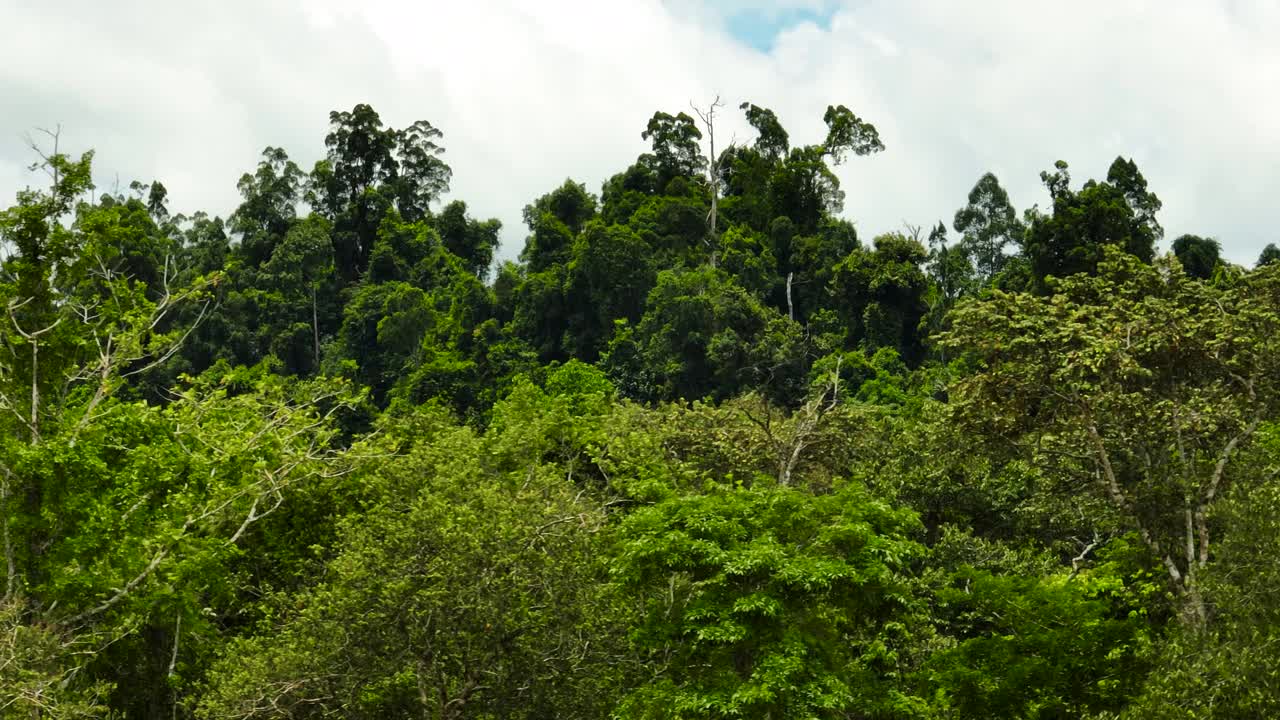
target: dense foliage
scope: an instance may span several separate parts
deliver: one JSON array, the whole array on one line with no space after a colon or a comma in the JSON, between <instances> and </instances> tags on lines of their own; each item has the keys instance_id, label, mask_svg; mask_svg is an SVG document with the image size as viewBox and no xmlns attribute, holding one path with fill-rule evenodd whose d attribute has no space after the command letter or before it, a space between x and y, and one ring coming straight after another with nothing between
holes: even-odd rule
<instances>
[{"instance_id":1,"label":"dense foliage","mask_svg":"<svg viewBox=\"0 0 1280 720\"><path fill-rule=\"evenodd\" d=\"M1226 262L1217 239L1183 234L1161 253L1160 202L1132 160L1117 157L1105 179L1073 187L1065 161L1042 174L1049 205L1019 214L994 174L982 175L952 221L864 236L841 214L844 195L833 167L887 149L875 127L841 104L825 109L826 136L794 139L771 109L741 103L755 140L715 149L716 104L694 114L656 112L639 134L652 148L598 187L569 179L523 208L528 237L516 261L496 262L501 227L449 199L443 132L426 121L389 129L369 105L331 113L324 158L306 171L273 146L238 184L243 201L228 218L171 215L160 182L95 195L91 156L34 148L41 182L0 213L0 718L640 718L1246 718L1280 713L1280 563L1280 256L1270 245L1252 270Z\"/></svg>"}]
</instances>

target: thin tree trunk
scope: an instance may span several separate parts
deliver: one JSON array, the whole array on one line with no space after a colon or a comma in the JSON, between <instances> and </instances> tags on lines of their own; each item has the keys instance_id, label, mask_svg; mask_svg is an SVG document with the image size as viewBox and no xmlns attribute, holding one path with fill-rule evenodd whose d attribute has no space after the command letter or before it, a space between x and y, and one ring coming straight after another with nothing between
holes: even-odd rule
<instances>
[{"instance_id":1,"label":"thin tree trunk","mask_svg":"<svg viewBox=\"0 0 1280 720\"><path fill-rule=\"evenodd\" d=\"M4 477L0 479L0 524L2 524L4 549L6 565L6 582L3 602L8 603L13 597L16 589L17 571L9 521L10 475L8 468L3 468Z\"/></svg>"},{"instance_id":2,"label":"thin tree trunk","mask_svg":"<svg viewBox=\"0 0 1280 720\"><path fill-rule=\"evenodd\" d=\"M32 337L31 397L30 416L30 442L32 446L39 444L39 411L40 397L38 385L38 339Z\"/></svg>"},{"instance_id":3,"label":"thin tree trunk","mask_svg":"<svg viewBox=\"0 0 1280 720\"><path fill-rule=\"evenodd\" d=\"M705 111L690 103L694 110L703 122L707 129L709 144L708 178L711 194L711 205L708 216L707 243L710 249L709 261L712 268L716 267L718 259L718 193L719 159L716 153L714 125L714 117L717 108L723 105L718 95Z\"/></svg>"},{"instance_id":4,"label":"thin tree trunk","mask_svg":"<svg viewBox=\"0 0 1280 720\"><path fill-rule=\"evenodd\" d=\"M711 161L709 165L711 201L709 231L711 244L711 266L716 267L718 246L717 238L718 212L718 161L715 150L714 123L712 119L707 121ZM714 110L714 104L708 116L713 118Z\"/></svg>"},{"instance_id":5,"label":"thin tree trunk","mask_svg":"<svg viewBox=\"0 0 1280 720\"><path fill-rule=\"evenodd\" d=\"M320 364L320 347L318 327L317 294L316 289L313 284L312 291L312 315L313 337L314 356L315 370L318 372Z\"/></svg>"},{"instance_id":6,"label":"thin tree trunk","mask_svg":"<svg viewBox=\"0 0 1280 720\"><path fill-rule=\"evenodd\" d=\"M794 321L794 311L792 299L792 287L794 272L788 272L786 280L786 298L788 310L788 316L790 320Z\"/></svg>"}]
</instances>

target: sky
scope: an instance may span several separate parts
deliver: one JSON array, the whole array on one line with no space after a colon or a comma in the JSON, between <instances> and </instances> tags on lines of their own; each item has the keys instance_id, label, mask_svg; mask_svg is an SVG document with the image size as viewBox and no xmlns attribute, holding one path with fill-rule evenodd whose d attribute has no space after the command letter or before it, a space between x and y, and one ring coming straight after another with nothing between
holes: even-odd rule
<instances>
[{"instance_id":1,"label":"sky","mask_svg":"<svg viewBox=\"0 0 1280 720\"><path fill-rule=\"evenodd\" d=\"M522 207L572 177L594 191L647 149L639 134L654 111L679 112L721 96L726 105L716 134L749 143L753 136L736 106L746 100L775 111L796 144L817 143L824 137L823 110L842 103L879 129L887 151L841 165L846 215L866 241L879 233L950 221L981 174L994 171L1019 209L1049 203L1038 174L1060 159L1070 163L1074 186L1104 175L1117 154L1133 158L1163 203L1164 247L1184 232L1215 237L1231 261L1251 265L1265 244L1280 240L1280 42L1280 3L1275 0L1079 0L1069 3L1034 0L774 0L430 0L224 0L213 4L166 0L0 0L0 196L6 205L18 189L41 180L25 170L33 156L24 139L36 129L61 126L63 150L95 149L96 184L107 191L158 178L169 190L171 211L226 215L238 204L236 182L268 145L282 147L305 169L323 155L328 112L368 102L392 128L424 118L440 129L454 175L449 199L463 199L475 216L504 222L502 258L514 258L523 246Z\"/></svg>"}]
</instances>

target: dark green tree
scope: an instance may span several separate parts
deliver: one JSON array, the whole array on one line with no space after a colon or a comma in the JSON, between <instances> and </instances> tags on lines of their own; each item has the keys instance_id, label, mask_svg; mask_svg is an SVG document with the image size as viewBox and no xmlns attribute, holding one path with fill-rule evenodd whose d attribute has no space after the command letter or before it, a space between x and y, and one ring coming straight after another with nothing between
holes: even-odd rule
<instances>
[{"instance_id":1,"label":"dark green tree","mask_svg":"<svg viewBox=\"0 0 1280 720\"><path fill-rule=\"evenodd\" d=\"M237 185L243 200L229 219L228 229L239 237L239 253L249 267L258 267L269 259L275 247L283 238L296 219L297 205L301 198L305 174L289 159L284 149L268 146L262 153L263 157L254 173L242 175Z\"/></svg>"},{"instance_id":2,"label":"dark green tree","mask_svg":"<svg viewBox=\"0 0 1280 720\"><path fill-rule=\"evenodd\" d=\"M1106 181L1122 193L1133 214L1133 219L1137 232L1150 236L1155 242L1163 238L1163 230L1156 218L1156 214L1162 207L1162 203L1156 195L1148 190L1148 183L1132 159L1117 157L1109 168Z\"/></svg>"},{"instance_id":3,"label":"dark green tree","mask_svg":"<svg viewBox=\"0 0 1280 720\"><path fill-rule=\"evenodd\" d=\"M344 309L343 322L330 357L326 360L331 371L345 373L370 389L376 403L385 400L391 389L401 376L408 373L419 358L419 351L428 333L436 328L440 320L428 294L419 288L399 281L362 285Z\"/></svg>"},{"instance_id":4,"label":"dark green tree","mask_svg":"<svg viewBox=\"0 0 1280 720\"><path fill-rule=\"evenodd\" d=\"M971 256L963 250L961 244L948 245L946 225L939 221L928 237L929 249L926 267L931 284L926 294L927 313L920 328L921 333L933 334L945 327L946 316L959 300L974 293L979 285L977 274L971 261Z\"/></svg>"},{"instance_id":5,"label":"dark green tree","mask_svg":"<svg viewBox=\"0 0 1280 720\"><path fill-rule=\"evenodd\" d=\"M603 184L601 196L601 213L606 222L613 224L625 224L629 222L633 214L657 192L657 173L652 155L645 154L625 171L614 175ZM723 171L724 162L720 164Z\"/></svg>"},{"instance_id":6,"label":"dark green tree","mask_svg":"<svg viewBox=\"0 0 1280 720\"><path fill-rule=\"evenodd\" d=\"M721 154L719 167L722 198L720 202L720 212L729 224L742 224L758 232L766 231L772 219L769 186L774 171L789 152L784 150L776 157L764 154L760 148L744 145L732 145Z\"/></svg>"},{"instance_id":7,"label":"dark green tree","mask_svg":"<svg viewBox=\"0 0 1280 720\"><path fill-rule=\"evenodd\" d=\"M1088 181L1078 192L1071 189L1067 162L1057 161L1055 172L1041 172L1041 179L1049 190L1053 203L1051 215L1033 209L1029 214L1029 224L1023 248L1038 289L1045 289L1044 277L1065 277L1078 273L1093 273L1102 258L1106 246L1116 246L1146 262L1150 262L1155 254L1155 246L1162 232L1153 215L1161 207L1158 198L1146 190L1146 181L1130 161L1117 158L1111 169L1108 182Z\"/></svg>"},{"instance_id":8,"label":"dark green tree","mask_svg":"<svg viewBox=\"0 0 1280 720\"><path fill-rule=\"evenodd\" d=\"M263 267L260 278L270 297L260 305L271 320L264 319L264 343L268 352L281 360L285 372L301 375L310 375L320 368L322 342L327 341L337 330L339 312L329 222L314 214L295 224L274 251L271 258Z\"/></svg>"},{"instance_id":9,"label":"dark green tree","mask_svg":"<svg viewBox=\"0 0 1280 720\"><path fill-rule=\"evenodd\" d=\"M979 281L983 283L990 281L1003 269L1007 262L1006 247L1018 247L1022 242L1025 228L1019 220L1006 192L993 173L985 173L970 191L967 205L956 212L953 222L954 229L963 235L957 247L971 259Z\"/></svg>"},{"instance_id":10,"label":"dark green tree","mask_svg":"<svg viewBox=\"0 0 1280 720\"><path fill-rule=\"evenodd\" d=\"M840 213L843 209L845 194L840 188L839 180L826 162L826 154L822 146L807 146L792 149L786 161L772 173L769 185L769 205L772 216L790 218L799 235L813 235L826 218Z\"/></svg>"},{"instance_id":11,"label":"dark green tree","mask_svg":"<svg viewBox=\"0 0 1280 720\"><path fill-rule=\"evenodd\" d=\"M377 238L378 229L389 211L396 210L402 219L412 223L427 218L430 204L448 189L451 170L438 156L444 151L436 142L442 134L427 122L421 120L402 130L384 127L379 114L366 104L358 104L349 112L330 112L330 130L325 139L327 157L315 165L310 177L307 200L333 223L333 241L337 266L345 283L352 283L366 270Z\"/></svg>"},{"instance_id":12,"label":"dark green tree","mask_svg":"<svg viewBox=\"0 0 1280 720\"><path fill-rule=\"evenodd\" d=\"M656 189L661 192L667 192L669 183L674 179L699 177L707 164L700 147L702 135L693 118L682 112L674 116L660 111L654 114L640 136L651 142L657 170Z\"/></svg>"},{"instance_id":13,"label":"dark green tree","mask_svg":"<svg viewBox=\"0 0 1280 720\"><path fill-rule=\"evenodd\" d=\"M872 249L859 248L846 257L836 268L831 287L835 308L843 317L847 335L847 347L862 347L870 353L881 347L893 348L908 362L913 364L921 359L922 347L918 328L928 309L925 300L928 283L923 267L929 254L918 241L897 232L876 237Z\"/></svg>"},{"instance_id":14,"label":"dark green tree","mask_svg":"<svg viewBox=\"0 0 1280 720\"><path fill-rule=\"evenodd\" d=\"M794 228L783 216L771 228L771 237L775 254L786 257L786 272L779 271L778 293L772 304L799 322L807 324L817 311L831 308L831 283L842 260L861 247L854 224L846 220L830 217L822 221L812 234L788 237L788 233L794 233ZM784 245L789 248L789 252L783 252Z\"/></svg>"},{"instance_id":15,"label":"dark green tree","mask_svg":"<svg viewBox=\"0 0 1280 720\"><path fill-rule=\"evenodd\" d=\"M499 244L499 234L501 230L501 222L495 219L480 221L467 216L467 205L461 201L453 201L444 207L434 220L434 224L446 249L460 259L467 270L483 282L488 280L495 252Z\"/></svg>"},{"instance_id":16,"label":"dark green tree","mask_svg":"<svg viewBox=\"0 0 1280 720\"><path fill-rule=\"evenodd\" d=\"M1220 256L1221 246L1217 240L1188 234L1180 236L1173 241L1171 249L1182 265L1185 272L1191 277L1202 280L1210 279L1222 261Z\"/></svg>"},{"instance_id":17,"label":"dark green tree","mask_svg":"<svg viewBox=\"0 0 1280 720\"><path fill-rule=\"evenodd\" d=\"M775 163L786 157L790 146L788 135L773 111L765 108L761 108L749 102L743 102L739 108L745 111L747 121L757 132L757 137L753 145L754 149L767 160Z\"/></svg>"},{"instance_id":18,"label":"dark green tree","mask_svg":"<svg viewBox=\"0 0 1280 720\"><path fill-rule=\"evenodd\" d=\"M521 254L521 259L532 272L541 272L554 265L562 265L568 262L575 238L589 220L597 215L598 199L586 190L585 185L567 179L559 188L541 197L523 209L523 218L531 233Z\"/></svg>"},{"instance_id":19,"label":"dark green tree","mask_svg":"<svg viewBox=\"0 0 1280 720\"><path fill-rule=\"evenodd\" d=\"M570 356L589 362L595 362L611 338L617 321L638 322L644 310L646 299L656 280L657 270L648 246L635 233L625 226L606 226L598 220L590 222L575 242L567 278L567 303L570 309L570 345L565 349Z\"/></svg>"},{"instance_id":20,"label":"dark green tree","mask_svg":"<svg viewBox=\"0 0 1280 720\"><path fill-rule=\"evenodd\" d=\"M805 342L800 328L737 284L721 269L704 266L693 270L665 270L659 273L656 285L649 295L643 318L615 335L603 364L621 391L637 399L660 400L709 397L723 399L755 388L765 389L771 396L793 399L802 396L803 381L808 369Z\"/></svg>"},{"instance_id":21,"label":"dark green tree","mask_svg":"<svg viewBox=\"0 0 1280 720\"><path fill-rule=\"evenodd\" d=\"M841 163L850 152L859 157L880 152L886 149L874 125L859 118L843 105L829 106L822 117L828 128L828 134L825 142L822 146L824 153L831 156L836 164Z\"/></svg>"},{"instance_id":22,"label":"dark green tree","mask_svg":"<svg viewBox=\"0 0 1280 720\"><path fill-rule=\"evenodd\" d=\"M1273 243L1266 246L1261 253L1255 267L1262 267L1280 261L1280 249Z\"/></svg>"},{"instance_id":23,"label":"dark green tree","mask_svg":"<svg viewBox=\"0 0 1280 720\"><path fill-rule=\"evenodd\" d=\"M398 165L394 186L397 208L401 216L411 223L422 220L430 214L429 204L448 191L453 170L439 157L445 151L436 141L443 137L443 133L424 120L418 120L405 129L393 131L395 159Z\"/></svg>"}]
</instances>

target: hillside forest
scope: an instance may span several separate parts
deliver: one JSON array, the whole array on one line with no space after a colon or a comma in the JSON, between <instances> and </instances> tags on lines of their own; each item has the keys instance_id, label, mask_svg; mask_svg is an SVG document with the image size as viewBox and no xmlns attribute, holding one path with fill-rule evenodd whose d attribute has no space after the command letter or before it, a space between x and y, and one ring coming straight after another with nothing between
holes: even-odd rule
<instances>
[{"instance_id":1,"label":"hillside forest","mask_svg":"<svg viewBox=\"0 0 1280 720\"><path fill-rule=\"evenodd\" d=\"M1044 170L1042 203L1019 210L992 173L933 220L872 236L845 218L837 167L887 150L874 125L841 104L825 109L826 136L793 138L769 108L719 104L655 115L638 131L652 149L604 181L567 179L523 208L527 236L516 260L497 261L501 226L450 197L444 133L426 120L390 128L368 104L330 114L323 159L306 169L269 146L237 183L242 202L227 216L171 214L162 182L95 188L92 154L56 133L33 132L31 182L0 215L0 719L674 719L1262 718L1280 713L1280 249L1268 245L1252 269L1226 262L1212 234L1164 238L1160 200L1132 159L1116 157L1105 178L1073 179L1066 161ZM755 132L750 140L716 148L715 121L739 110Z\"/></svg>"}]
</instances>

